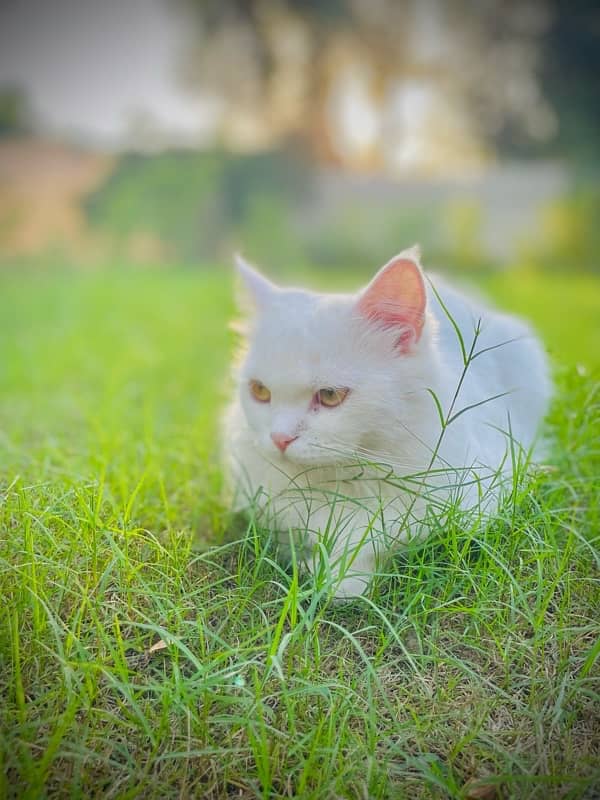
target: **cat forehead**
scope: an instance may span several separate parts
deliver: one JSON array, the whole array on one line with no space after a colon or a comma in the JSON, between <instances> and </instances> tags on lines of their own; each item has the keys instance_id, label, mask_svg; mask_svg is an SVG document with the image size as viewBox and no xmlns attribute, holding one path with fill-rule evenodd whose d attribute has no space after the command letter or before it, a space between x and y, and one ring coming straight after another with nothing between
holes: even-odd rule
<instances>
[{"instance_id":1,"label":"cat forehead","mask_svg":"<svg viewBox=\"0 0 600 800\"><path fill-rule=\"evenodd\" d=\"M342 296L312 295L308 292L283 292L280 297L261 313L250 336L249 366L263 369L274 375L294 373L308 380L324 371L330 374L333 369L343 367L352 351L352 301Z\"/></svg>"},{"instance_id":2,"label":"cat forehead","mask_svg":"<svg viewBox=\"0 0 600 800\"><path fill-rule=\"evenodd\" d=\"M350 314L351 298L333 295L324 295L296 290L290 290L281 292L261 313L256 330L258 336L265 332L271 335L275 333L282 337L293 337L308 346L315 343L315 335L319 333L319 338L331 338L341 333L350 323Z\"/></svg>"}]
</instances>

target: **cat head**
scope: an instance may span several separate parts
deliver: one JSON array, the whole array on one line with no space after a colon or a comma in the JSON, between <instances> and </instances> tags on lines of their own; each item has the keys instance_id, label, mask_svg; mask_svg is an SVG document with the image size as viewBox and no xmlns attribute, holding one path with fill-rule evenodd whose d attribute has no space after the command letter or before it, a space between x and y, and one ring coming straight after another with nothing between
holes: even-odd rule
<instances>
[{"instance_id":1,"label":"cat head","mask_svg":"<svg viewBox=\"0 0 600 800\"><path fill-rule=\"evenodd\" d=\"M361 457L374 460L385 451L392 430L405 423L414 411L414 392L423 387L422 373L429 360L431 320L427 316L427 294L416 247L391 259L364 289L353 295L323 294L304 290L279 288L238 257L237 265L251 309L247 350L239 372L240 402L257 449L270 460L303 468L347 463Z\"/></svg>"}]
</instances>

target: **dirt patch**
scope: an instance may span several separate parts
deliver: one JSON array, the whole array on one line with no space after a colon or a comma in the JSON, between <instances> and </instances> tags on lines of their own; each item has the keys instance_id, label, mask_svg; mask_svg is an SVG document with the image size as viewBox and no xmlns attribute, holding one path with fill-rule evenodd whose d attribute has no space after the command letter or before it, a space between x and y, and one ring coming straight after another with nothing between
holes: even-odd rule
<instances>
[{"instance_id":1,"label":"dirt patch","mask_svg":"<svg viewBox=\"0 0 600 800\"><path fill-rule=\"evenodd\" d=\"M63 144L38 140L17 139L0 142L0 256L32 255L52 247L58 247L70 253L77 254L92 250L98 243L85 218L81 204L83 197L100 183L114 166L114 157L73 148Z\"/></svg>"}]
</instances>

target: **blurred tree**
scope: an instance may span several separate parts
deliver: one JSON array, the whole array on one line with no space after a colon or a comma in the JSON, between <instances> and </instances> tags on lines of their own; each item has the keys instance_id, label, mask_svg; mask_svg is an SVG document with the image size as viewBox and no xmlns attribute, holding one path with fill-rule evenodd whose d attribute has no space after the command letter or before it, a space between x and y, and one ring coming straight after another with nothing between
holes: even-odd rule
<instances>
[{"instance_id":1,"label":"blurred tree","mask_svg":"<svg viewBox=\"0 0 600 800\"><path fill-rule=\"evenodd\" d=\"M554 23L544 40L544 56L542 80L546 95L557 110L560 120L560 126L554 147L582 160L600 160L600 6L597 0L555 0Z\"/></svg>"},{"instance_id":2,"label":"blurred tree","mask_svg":"<svg viewBox=\"0 0 600 800\"><path fill-rule=\"evenodd\" d=\"M499 126L495 140L502 155L525 157L565 155L571 159L585 162L587 172L591 160L598 162L600 155L600 6L596 0L549 0L548 5L550 23L539 41L540 47L537 72L538 87L535 92L542 92L548 103L529 116L528 125L517 125L511 115L506 115Z\"/></svg>"},{"instance_id":3,"label":"blurred tree","mask_svg":"<svg viewBox=\"0 0 600 800\"><path fill-rule=\"evenodd\" d=\"M173 259L188 263L215 257L224 243L239 236L239 231L259 218L265 241L269 234L268 225L263 223L266 213L257 214L264 205L261 198L267 197L271 209L289 210L304 199L310 190L310 175L295 155L281 149L266 153L242 154L233 155L220 151L169 151L154 155L128 154L121 158L117 166L99 186L87 196L84 206L89 220L124 244L140 234L152 235L162 242ZM277 235L272 219L271 239Z\"/></svg>"},{"instance_id":4,"label":"blurred tree","mask_svg":"<svg viewBox=\"0 0 600 800\"><path fill-rule=\"evenodd\" d=\"M20 135L29 132L29 107L24 93L17 87L0 88L0 137Z\"/></svg>"},{"instance_id":5,"label":"blurred tree","mask_svg":"<svg viewBox=\"0 0 600 800\"><path fill-rule=\"evenodd\" d=\"M220 101L220 134L227 146L259 148L293 135L305 141L323 161L344 161L356 166L416 167L434 170L481 161L490 151L488 145L508 126L537 141L553 136L557 122L539 87L540 42L552 21L551 7L542 0L490 0L484 3L467 0L445 3L439 0L213 0L177 0L195 22L181 72L188 85Z\"/></svg>"}]
</instances>

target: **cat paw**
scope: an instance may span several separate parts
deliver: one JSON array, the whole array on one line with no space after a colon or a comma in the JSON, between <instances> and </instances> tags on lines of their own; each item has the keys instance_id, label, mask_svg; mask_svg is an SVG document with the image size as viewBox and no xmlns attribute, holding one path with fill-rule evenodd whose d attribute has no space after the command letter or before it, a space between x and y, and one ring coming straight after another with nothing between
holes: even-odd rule
<instances>
[{"instance_id":1,"label":"cat paw","mask_svg":"<svg viewBox=\"0 0 600 800\"><path fill-rule=\"evenodd\" d=\"M363 576L346 576L337 582L334 586L333 597L338 601L351 600L363 596L367 590L369 585L369 580Z\"/></svg>"}]
</instances>

